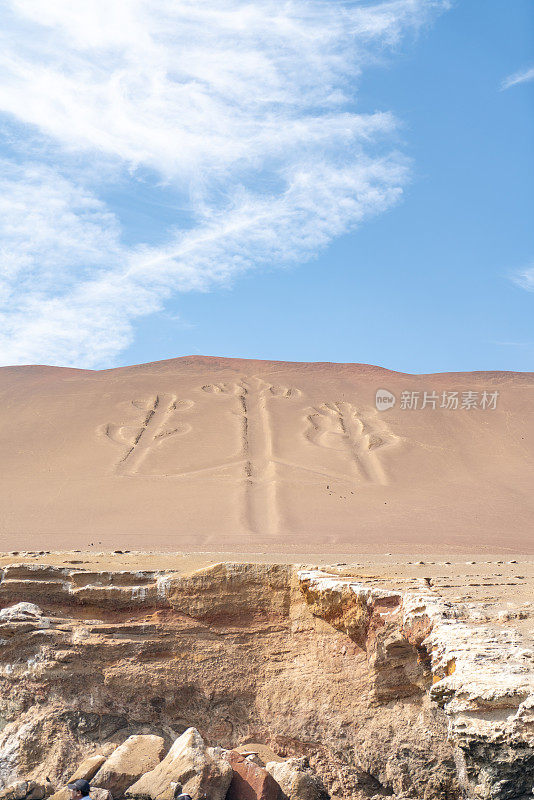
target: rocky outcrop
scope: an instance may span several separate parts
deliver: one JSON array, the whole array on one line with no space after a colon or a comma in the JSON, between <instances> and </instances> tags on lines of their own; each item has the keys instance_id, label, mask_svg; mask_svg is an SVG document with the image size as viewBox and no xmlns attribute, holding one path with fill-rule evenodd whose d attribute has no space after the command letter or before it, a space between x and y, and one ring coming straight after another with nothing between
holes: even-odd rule
<instances>
[{"instance_id":1,"label":"rocky outcrop","mask_svg":"<svg viewBox=\"0 0 534 800\"><path fill-rule=\"evenodd\" d=\"M187 785L187 747L176 743L193 726L203 741L202 768L196 747L195 775L220 776L220 796L229 789L232 772L228 759L216 747L231 749L252 741L267 744L283 758L306 758L333 798L358 800L386 794L427 800L453 800L464 795L475 800L515 800L527 795L533 785L533 712L532 655L512 630L473 623L467 609L447 602L430 589L417 592L383 588L350 576L288 566L223 563L186 575L152 571L91 572L82 569L13 564L6 568L0 587L0 714L6 723L0 734L0 778L5 787L19 779L65 781L84 757L95 758L93 777L102 769L101 788L111 787L112 774L133 777L138 768L113 768L131 737L159 737L168 755L125 790L130 797L172 800L177 784ZM189 794L203 790L202 780Z\"/></svg>"},{"instance_id":2,"label":"rocky outcrop","mask_svg":"<svg viewBox=\"0 0 534 800\"><path fill-rule=\"evenodd\" d=\"M0 791L0 800L44 800L53 794L53 788L51 782L40 783L29 780L24 781L18 781Z\"/></svg>"},{"instance_id":3,"label":"rocky outcrop","mask_svg":"<svg viewBox=\"0 0 534 800\"><path fill-rule=\"evenodd\" d=\"M199 733L192 727L175 741L166 757L162 738L153 736L132 736L107 759L91 782L90 791L90 800L111 800L115 797L140 798L154 800L158 798L173 800L179 796L193 796L198 800L283 800L283 792L269 772L252 761L254 756L245 757L235 751L224 751L220 748L207 748ZM40 784L34 781L19 781L0 791L0 800L43 800L53 794L52 783ZM88 763L97 759L93 756L78 767L76 773L86 774L93 769ZM69 796L68 787L63 787L54 797ZM128 792L134 774L138 779ZM108 783L113 790L102 787L102 783ZM140 776L139 768L146 768Z\"/></svg>"},{"instance_id":4,"label":"rocky outcrop","mask_svg":"<svg viewBox=\"0 0 534 800\"><path fill-rule=\"evenodd\" d=\"M114 798L121 798L127 789L144 775L155 768L164 756L167 750L163 737L151 735L133 735L117 748L101 766L91 781L92 787L107 789Z\"/></svg>"},{"instance_id":5,"label":"rocky outcrop","mask_svg":"<svg viewBox=\"0 0 534 800\"><path fill-rule=\"evenodd\" d=\"M235 751L229 751L226 756L233 770L232 779L225 800L282 800L280 786L268 771L255 761L253 756L246 757Z\"/></svg>"},{"instance_id":6,"label":"rocky outcrop","mask_svg":"<svg viewBox=\"0 0 534 800\"><path fill-rule=\"evenodd\" d=\"M316 572L300 571L299 578L313 613L323 615L330 602L336 610L336 625L344 628L344 608L350 625L353 619L355 603L363 608L359 618L365 622L351 634L361 639L365 631L367 656L375 682L373 694L379 701L390 691L408 694L432 680L428 692L431 702L444 711L448 719L448 738L453 748L459 785L468 796L479 798L519 798L531 794L534 784L534 652L526 646L516 631L472 624L465 609L446 602L430 591L400 594L362 585L354 581Z\"/></svg>"},{"instance_id":7,"label":"rocky outcrop","mask_svg":"<svg viewBox=\"0 0 534 800\"><path fill-rule=\"evenodd\" d=\"M310 769L306 758L300 759L289 759L284 762L272 762L266 765L266 768L282 789L284 800L329 800L329 795L320 779Z\"/></svg>"},{"instance_id":8,"label":"rocky outcrop","mask_svg":"<svg viewBox=\"0 0 534 800\"><path fill-rule=\"evenodd\" d=\"M109 790L101 788L95 787L91 789L91 800L113 800L113 796Z\"/></svg>"},{"instance_id":9,"label":"rocky outcrop","mask_svg":"<svg viewBox=\"0 0 534 800\"><path fill-rule=\"evenodd\" d=\"M104 747L100 748L100 752L86 758L82 762L66 780L65 783L71 783L79 779L85 780L89 782L93 782L93 777L106 761L106 756L114 752L116 745L112 743L107 743ZM51 800L69 800L70 796L67 786L62 786L58 791L53 794ZM107 797L97 797L94 791L92 800L107 800Z\"/></svg>"},{"instance_id":10,"label":"rocky outcrop","mask_svg":"<svg viewBox=\"0 0 534 800\"><path fill-rule=\"evenodd\" d=\"M178 793L188 794L197 798L210 798L210 800L224 800L232 778L232 769L220 748L206 747L199 733L193 728L189 728L175 741L166 757L153 770L146 773L126 791L126 797L132 800L174 800Z\"/></svg>"}]
</instances>

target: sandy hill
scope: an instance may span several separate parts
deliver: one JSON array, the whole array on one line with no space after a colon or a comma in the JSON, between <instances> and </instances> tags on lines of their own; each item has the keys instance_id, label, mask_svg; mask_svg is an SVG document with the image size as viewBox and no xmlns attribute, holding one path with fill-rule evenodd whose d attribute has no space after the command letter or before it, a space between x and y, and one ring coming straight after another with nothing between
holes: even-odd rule
<instances>
[{"instance_id":1,"label":"sandy hill","mask_svg":"<svg viewBox=\"0 0 534 800\"><path fill-rule=\"evenodd\" d=\"M127 548L145 550L320 552L534 552L534 373L488 372L410 375L361 364L272 362L200 357L187 357L101 372L40 366L0 368L0 549ZM380 388L395 395L395 406L377 411L375 396Z\"/></svg>"}]
</instances>

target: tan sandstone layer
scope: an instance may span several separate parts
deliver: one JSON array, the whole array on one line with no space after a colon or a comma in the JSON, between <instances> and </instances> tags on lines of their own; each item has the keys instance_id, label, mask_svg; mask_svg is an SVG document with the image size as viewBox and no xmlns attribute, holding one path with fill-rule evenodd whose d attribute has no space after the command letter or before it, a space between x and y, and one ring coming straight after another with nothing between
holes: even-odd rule
<instances>
[{"instance_id":1,"label":"tan sandstone layer","mask_svg":"<svg viewBox=\"0 0 534 800\"><path fill-rule=\"evenodd\" d=\"M410 554L465 553L534 554L532 523L534 516L534 375L530 373L462 373L413 376L359 364L306 364L195 357L98 372L37 366L0 368L0 546L3 550L114 549L240 552ZM396 394L396 406L382 413L375 408L375 393L380 387ZM418 393L418 409L402 408L402 392ZM453 392L458 392L459 403L477 407L442 407Z\"/></svg>"},{"instance_id":2,"label":"tan sandstone layer","mask_svg":"<svg viewBox=\"0 0 534 800\"><path fill-rule=\"evenodd\" d=\"M298 566L287 563L214 563L199 567L198 557L108 553L106 569L89 553L4 556L0 586L0 711L4 726L0 738L0 777L4 785L20 778L61 782L83 758L134 735L160 735L169 745L188 727L195 726L208 744L229 748L258 742L283 757L306 755L334 798L359 800L391 794L397 798L497 800L526 800L534 784L534 681L532 640L533 604L524 598L532 586L532 563L452 564L350 564ZM466 592L465 574L480 576ZM464 597L453 594L459 576Z\"/></svg>"}]
</instances>

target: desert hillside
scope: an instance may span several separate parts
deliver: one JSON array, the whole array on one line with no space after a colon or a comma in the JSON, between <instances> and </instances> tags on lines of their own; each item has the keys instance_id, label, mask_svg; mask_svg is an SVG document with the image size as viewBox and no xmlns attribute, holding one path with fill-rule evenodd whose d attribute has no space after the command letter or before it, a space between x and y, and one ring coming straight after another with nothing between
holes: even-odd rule
<instances>
[{"instance_id":1,"label":"desert hillside","mask_svg":"<svg viewBox=\"0 0 534 800\"><path fill-rule=\"evenodd\" d=\"M101 372L38 366L0 368L0 550L73 548L297 553L411 553L444 552L533 553L534 483L534 373L499 372L410 375L358 364L272 362L200 357L188 357ZM375 397L380 388L395 395L395 406L377 411Z\"/></svg>"}]
</instances>

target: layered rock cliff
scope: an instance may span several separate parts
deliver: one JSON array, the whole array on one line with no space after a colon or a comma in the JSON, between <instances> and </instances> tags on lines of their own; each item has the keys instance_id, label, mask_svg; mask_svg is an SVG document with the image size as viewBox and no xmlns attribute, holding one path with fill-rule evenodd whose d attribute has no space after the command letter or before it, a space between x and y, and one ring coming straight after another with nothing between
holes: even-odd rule
<instances>
[{"instance_id":1,"label":"layered rock cliff","mask_svg":"<svg viewBox=\"0 0 534 800\"><path fill-rule=\"evenodd\" d=\"M478 800L509 800L529 797L534 781L534 656L515 631L473 621L466 606L455 605L430 589L395 591L349 575L282 565L220 563L187 576L167 571L100 571L22 563L6 566L0 585L0 712L0 776L3 786L22 778L61 783L83 759L134 734L158 734L168 746L185 730L194 725L208 744L228 748L249 743L269 745L280 757L307 756L333 797L345 800L380 795L447 800L464 796Z\"/></svg>"}]
</instances>

